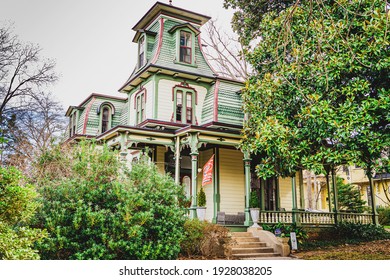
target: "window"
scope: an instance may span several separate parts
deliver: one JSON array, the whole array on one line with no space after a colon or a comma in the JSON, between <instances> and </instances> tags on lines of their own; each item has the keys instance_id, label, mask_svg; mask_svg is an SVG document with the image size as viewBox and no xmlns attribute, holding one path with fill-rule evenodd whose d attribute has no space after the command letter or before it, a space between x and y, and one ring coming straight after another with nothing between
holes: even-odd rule
<instances>
[{"instance_id":1,"label":"window","mask_svg":"<svg viewBox=\"0 0 390 280\"><path fill-rule=\"evenodd\" d=\"M174 102L174 106L173 121L182 123L193 124L195 120L194 110L196 103L196 91L191 88L185 88L179 87L174 89L174 96L173 98Z\"/></svg>"},{"instance_id":2,"label":"window","mask_svg":"<svg viewBox=\"0 0 390 280\"><path fill-rule=\"evenodd\" d=\"M145 60L145 38L144 36L140 38L139 43L139 45L138 54L139 52L138 65L140 69L144 64Z\"/></svg>"},{"instance_id":3,"label":"window","mask_svg":"<svg viewBox=\"0 0 390 280\"><path fill-rule=\"evenodd\" d=\"M101 133L107 132L105 131L109 130L110 116L110 110L108 106L104 106L102 112L102 116Z\"/></svg>"},{"instance_id":4,"label":"window","mask_svg":"<svg viewBox=\"0 0 390 280\"><path fill-rule=\"evenodd\" d=\"M70 117L69 126L69 137L71 137L75 135L76 133L77 120L77 116L76 113L78 112L74 112Z\"/></svg>"},{"instance_id":5,"label":"window","mask_svg":"<svg viewBox=\"0 0 390 280\"><path fill-rule=\"evenodd\" d=\"M136 118L136 124L138 124L145 120L145 92L140 92L136 97Z\"/></svg>"},{"instance_id":6,"label":"window","mask_svg":"<svg viewBox=\"0 0 390 280\"><path fill-rule=\"evenodd\" d=\"M180 48L179 61L182 62L190 64L192 63L192 34L189 32L184 31L180 31Z\"/></svg>"}]
</instances>

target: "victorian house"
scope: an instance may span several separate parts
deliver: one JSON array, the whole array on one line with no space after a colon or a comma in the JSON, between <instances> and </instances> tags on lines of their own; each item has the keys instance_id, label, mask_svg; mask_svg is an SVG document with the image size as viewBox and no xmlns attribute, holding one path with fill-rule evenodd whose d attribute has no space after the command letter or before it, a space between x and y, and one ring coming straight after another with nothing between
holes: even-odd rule
<instances>
[{"instance_id":1,"label":"victorian house","mask_svg":"<svg viewBox=\"0 0 390 280\"><path fill-rule=\"evenodd\" d=\"M68 142L89 138L93 138L120 151L121 159L129 163L137 159L141 151L148 151L150 158L157 166L160 172L172 174L176 182L182 184L188 196L192 198L191 215L195 216L195 209L197 205L197 195L202 183L202 168L213 155L214 164L211 183L203 186L207 200L206 219L215 223L220 221L221 213L225 213L224 223L248 226L252 223L249 214L249 199L251 190L256 191L260 199L259 207L263 210L260 222L290 222L299 221L310 224L333 223L334 219L331 213L317 213L299 212L299 208L304 207L302 177L298 174L296 178L271 178L263 181L256 177L254 171L257 159L239 149L240 135L244 118L240 90L243 86L242 82L217 76L207 61L202 49L200 29L211 17L163 3L157 2L147 12L133 27L134 33L133 43L138 44L137 64L130 76L119 89L125 98L93 93L79 105L69 107L65 115L69 117ZM371 221L371 215L359 216L362 221ZM242 218L226 219L230 215Z\"/></svg>"}]
</instances>

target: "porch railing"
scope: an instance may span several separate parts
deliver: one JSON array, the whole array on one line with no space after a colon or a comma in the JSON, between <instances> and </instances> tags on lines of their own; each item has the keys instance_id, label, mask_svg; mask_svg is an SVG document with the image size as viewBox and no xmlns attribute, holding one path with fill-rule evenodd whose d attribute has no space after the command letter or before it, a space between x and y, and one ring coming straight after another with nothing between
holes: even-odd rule
<instances>
[{"instance_id":1,"label":"porch railing","mask_svg":"<svg viewBox=\"0 0 390 280\"><path fill-rule=\"evenodd\" d=\"M367 224L372 223L372 214L348 213L338 212L337 214L333 212L317 212L295 211L260 211L259 224L265 224L286 223L291 223L296 222L297 224L308 225L335 225L336 218L338 222L349 222Z\"/></svg>"}]
</instances>

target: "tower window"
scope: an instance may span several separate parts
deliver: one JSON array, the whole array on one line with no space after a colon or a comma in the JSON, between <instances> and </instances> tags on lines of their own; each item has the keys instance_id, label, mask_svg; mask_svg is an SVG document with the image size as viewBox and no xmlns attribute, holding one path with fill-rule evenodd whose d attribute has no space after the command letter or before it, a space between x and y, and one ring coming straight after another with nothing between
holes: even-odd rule
<instances>
[{"instance_id":1,"label":"tower window","mask_svg":"<svg viewBox=\"0 0 390 280\"><path fill-rule=\"evenodd\" d=\"M182 62L190 64L192 63L192 39L192 34L189 32L184 31L180 31L180 62Z\"/></svg>"}]
</instances>

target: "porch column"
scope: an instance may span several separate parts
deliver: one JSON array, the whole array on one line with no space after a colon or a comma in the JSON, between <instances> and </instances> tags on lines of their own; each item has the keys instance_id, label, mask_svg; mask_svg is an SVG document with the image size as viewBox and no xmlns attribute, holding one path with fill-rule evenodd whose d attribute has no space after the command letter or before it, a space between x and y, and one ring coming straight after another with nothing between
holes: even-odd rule
<instances>
[{"instance_id":1,"label":"porch column","mask_svg":"<svg viewBox=\"0 0 390 280\"><path fill-rule=\"evenodd\" d=\"M250 170L251 160L249 152L244 152L244 162L245 182L245 220L244 224L245 226L249 226L250 224L250 214L249 210L250 192L250 180L251 174Z\"/></svg>"},{"instance_id":2,"label":"porch column","mask_svg":"<svg viewBox=\"0 0 390 280\"><path fill-rule=\"evenodd\" d=\"M176 137L175 150L175 183L178 184L180 183L180 137L178 136Z\"/></svg>"},{"instance_id":3,"label":"porch column","mask_svg":"<svg viewBox=\"0 0 390 280\"><path fill-rule=\"evenodd\" d=\"M299 171L299 184L300 200L300 207L301 209L305 209L305 201L304 192L303 175L303 171L301 168Z\"/></svg>"},{"instance_id":4,"label":"porch column","mask_svg":"<svg viewBox=\"0 0 390 280\"><path fill-rule=\"evenodd\" d=\"M332 179L333 197L334 205L335 223L336 225L339 221L338 213L338 193L336 181L335 169L332 165L331 171Z\"/></svg>"},{"instance_id":5,"label":"porch column","mask_svg":"<svg viewBox=\"0 0 390 280\"><path fill-rule=\"evenodd\" d=\"M297 217L296 213L297 209L297 201L296 184L296 174L295 174L291 177L292 193L292 208L293 214L292 219L293 217L293 223L296 223L297 221Z\"/></svg>"},{"instance_id":6,"label":"porch column","mask_svg":"<svg viewBox=\"0 0 390 280\"><path fill-rule=\"evenodd\" d=\"M197 218L196 212L197 204L197 184L198 162L198 154L199 156L198 147L198 134L196 133L191 133L189 136L191 152L190 151L192 167L191 168L191 186L192 200L192 204L190 210L190 218Z\"/></svg>"},{"instance_id":7,"label":"porch column","mask_svg":"<svg viewBox=\"0 0 390 280\"><path fill-rule=\"evenodd\" d=\"M213 196L214 200L213 203L214 207L213 218L213 223L217 223L217 214L220 210L220 195L219 176L219 147L217 146L214 150L214 161L213 180Z\"/></svg>"},{"instance_id":8,"label":"porch column","mask_svg":"<svg viewBox=\"0 0 390 280\"><path fill-rule=\"evenodd\" d=\"M372 220L374 225L378 225L379 223L378 218L378 214L376 210L376 200L374 183L372 177L371 169L368 169L367 176L369 180L370 190L371 190L370 194L370 198L372 211Z\"/></svg>"}]
</instances>

